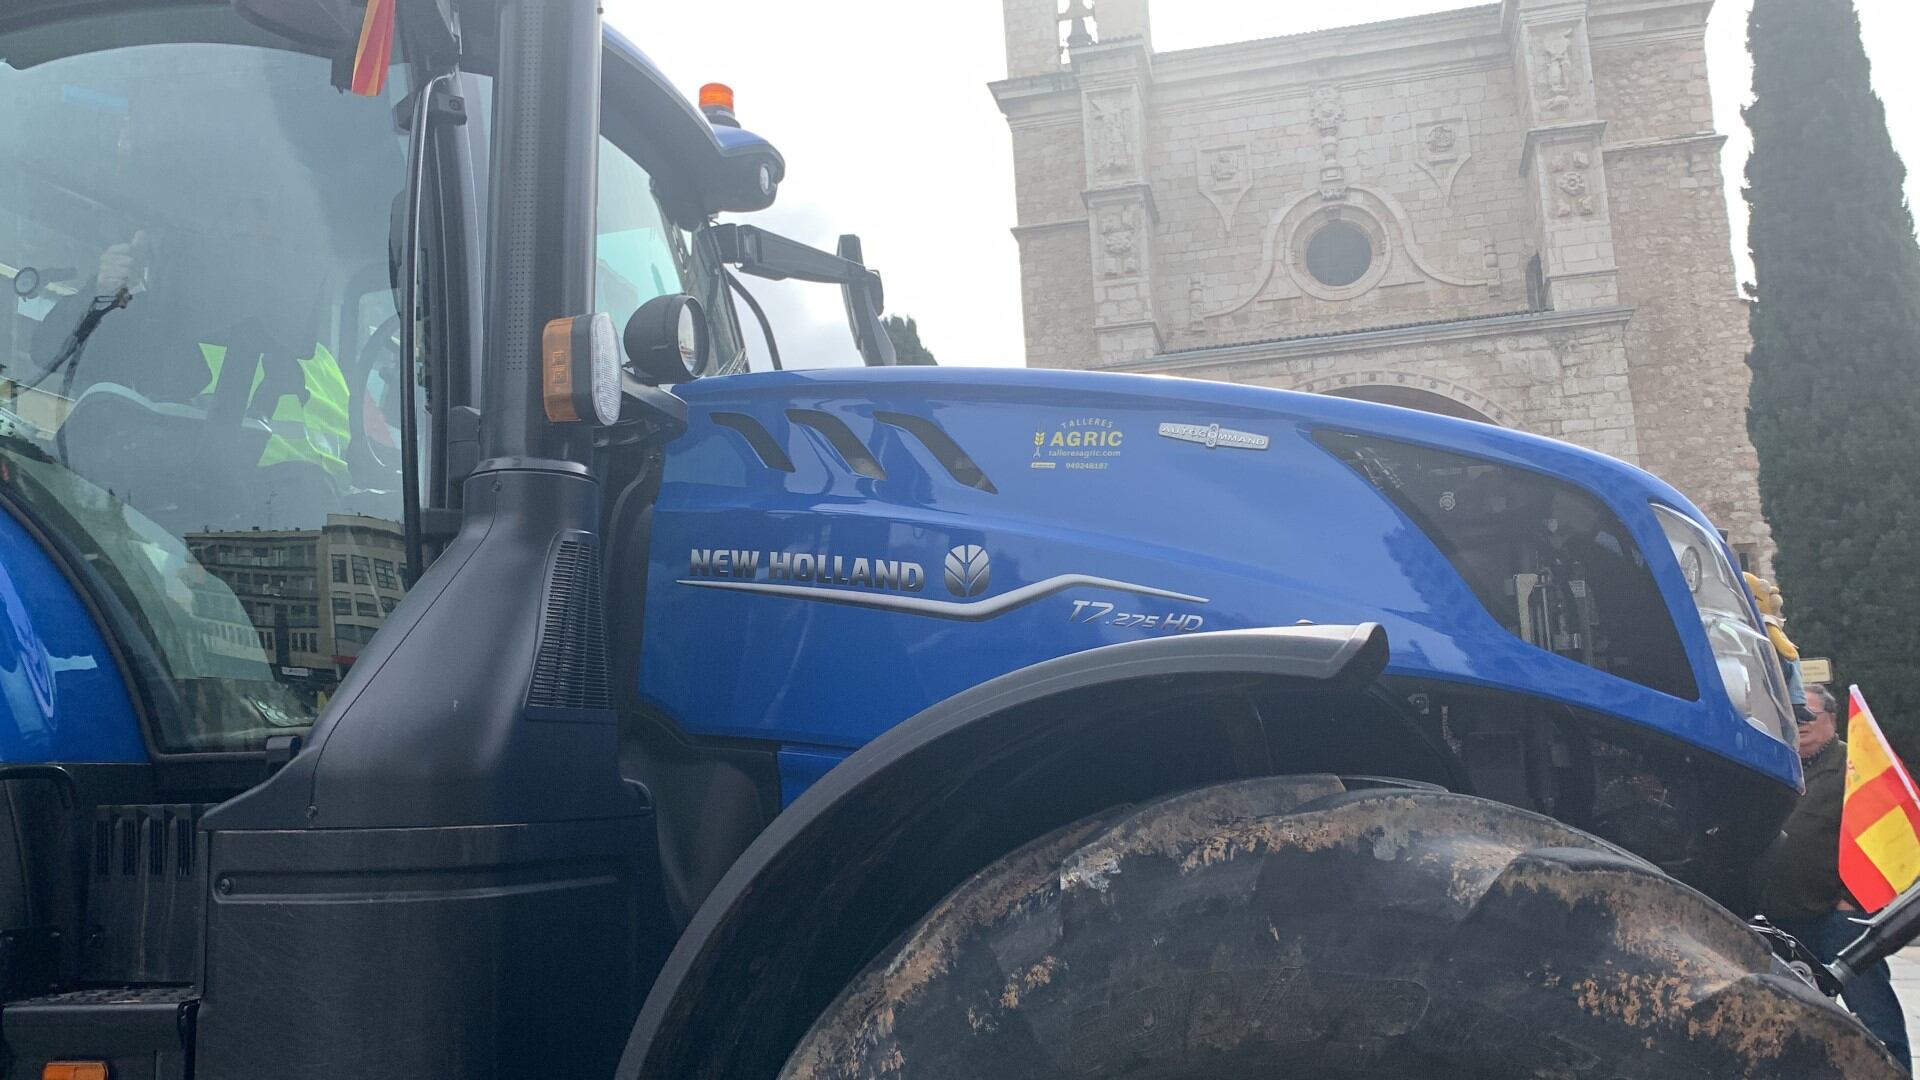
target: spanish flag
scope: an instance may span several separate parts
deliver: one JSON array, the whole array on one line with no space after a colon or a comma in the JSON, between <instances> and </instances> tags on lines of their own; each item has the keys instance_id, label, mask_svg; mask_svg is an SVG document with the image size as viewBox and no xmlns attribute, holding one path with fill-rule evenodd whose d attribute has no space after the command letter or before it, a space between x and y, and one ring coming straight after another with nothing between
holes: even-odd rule
<instances>
[{"instance_id":1,"label":"spanish flag","mask_svg":"<svg viewBox=\"0 0 1920 1080\"><path fill-rule=\"evenodd\" d=\"M350 84L351 92L360 96L377 97L383 94L391 62L395 30L395 0L368 0L360 37L356 50Z\"/></svg>"},{"instance_id":2,"label":"spanish flag","mask_svg":"<svg viewBox=\"0 0 1920 1080\"><path fill-rule=\"evenodd\" d=\"M1850 687L1845 795L1839 837L1839 873L1843 883L1868 913L1876 912L1920 878L1920 793L1876 723L1858 687Z\"/></svg>"}]
</instances>

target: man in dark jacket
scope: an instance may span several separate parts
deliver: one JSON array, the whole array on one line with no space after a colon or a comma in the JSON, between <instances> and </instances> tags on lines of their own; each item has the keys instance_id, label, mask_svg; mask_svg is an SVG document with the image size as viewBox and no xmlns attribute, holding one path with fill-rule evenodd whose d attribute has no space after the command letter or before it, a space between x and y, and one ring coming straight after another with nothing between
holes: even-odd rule
<instances>
[{"instance_id":1,"label":"man in dark jacket","mask_svg":"<svg viewBox=\"0 0 1920 1080\"><path fill-rule=\"evenodd\" d=\"M1841 883L1838 871L1839 829L1845 790L1846 746L1838 737L1838 703L1825 686L1807 685L1805 713L1798 713L1798 751L1802 759L1806 790L1783 827L1783 834L1763 859L1760 869L1760 912L1829 963L1860 934L1865 916ZM1892 988L1889 968L1884 961L1859 975L1842 994L1848 1006L1904 1067L1910 1067L1910 1051L1903 1010Z\"/></svg>"}]
</instances>

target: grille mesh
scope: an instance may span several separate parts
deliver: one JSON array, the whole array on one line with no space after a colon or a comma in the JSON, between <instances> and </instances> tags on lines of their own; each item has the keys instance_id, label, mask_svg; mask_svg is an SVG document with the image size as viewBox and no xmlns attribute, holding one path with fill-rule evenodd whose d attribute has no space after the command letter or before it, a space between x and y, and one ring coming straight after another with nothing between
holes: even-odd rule
<instances>
[{"instance_id":1,"label":"grille mesh","mask_svg":"<svg viewBox=\"0 0 1920 1080\"><path fill-rule=\"evenodd\" d=\"M569 537L556 544L549 567L546 598L528 703L529 707L572 710L606 710L611 708L598 544Z\"/></svg>"}]
</instances>

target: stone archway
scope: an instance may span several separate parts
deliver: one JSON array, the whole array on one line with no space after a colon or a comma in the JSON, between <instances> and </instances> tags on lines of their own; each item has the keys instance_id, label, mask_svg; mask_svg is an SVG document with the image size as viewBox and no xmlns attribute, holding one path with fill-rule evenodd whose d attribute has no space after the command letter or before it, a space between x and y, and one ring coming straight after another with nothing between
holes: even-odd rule
<instances>
[{"instance_id":1,"label":"stone archway","mask_svg":"<svg viewBox=\"0 0 1920 1080\"><path fill-rule=\"evenodd\" d=\"M1328 374L1306 380L1293 386L1296 390L1394 405L1511 428L1521 427L1505 408L1484 393L1444 378L1405 371L1376 369Z\"/></svg>"},{"instance_id":2,"label":"stone archway","mask_svg":"<svg viewBox=\"0 0 1920 1080\"><path fill-rule=\"evenodd\" d=\"M1415 387L1392 384L1370 384L1357 386L1341 387L1325 391L1327 395L1394 405L1449 416L1498 425L1497 421L1485 413L1445 395Z\"/></svg>"}]
</instances>

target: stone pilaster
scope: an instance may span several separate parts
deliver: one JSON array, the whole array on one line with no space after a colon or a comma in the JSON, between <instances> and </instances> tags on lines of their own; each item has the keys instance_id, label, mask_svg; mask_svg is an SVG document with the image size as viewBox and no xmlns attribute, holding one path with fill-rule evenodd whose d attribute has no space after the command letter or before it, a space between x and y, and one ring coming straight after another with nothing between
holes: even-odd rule
<instances>
[{"instance_id":1,"label":"stone pilaster","mask_svg":"<svg viewBox=\"0 0 1920 1080\"><path fill-rule=\"evenodd\" d=\"M1714 132L1705 40L1708 6L1685 0L1597 5L1591 23L1595 83L1600 112L1609 119L1605 149L1610 204L1619 251L1621 300L1634 310L1629 336L1634 403L1642 422L1643 463L1697 503L1759 572L1768 576L1773 549L1757 488L1758 461L1745 427L1750 375L1745 360L1751 346L1746 305L1735 293L1721 153L1723 137Z\"/></svg>"},{"instance_id":2,"label":"stone pilaster","mask_svg":"<svg viewBox=\"0 0 1920 1080\"><path fill-rule=\"evenodd\" d=\"M1616 306L1620 300L1614 238L1606 181L1606 165L1601 150L1605 124L1598 114L1588 33L1588 0L1507 0L1502 13L1525 131L1519 171L1530 187L1536 242L1548 304L1556 310Z\"/></svg>"},{"instance_id":3,"label":"stone pilaster","mask_svg":"<svg viewBox=\"0 0 1920 1080\"><path fill-rule=\"evenodd\" d=\"M1152 83L1152 54L1144 38L1136 37L1077 46L1070 57L1081 93L1087 183L1082 196L1089 217L1097 366L1141 359L1161 351L1162 340L1153 297L1153 247L1158 215L1148 178L1147 115Z\"/></svg>"}]
</instances>

